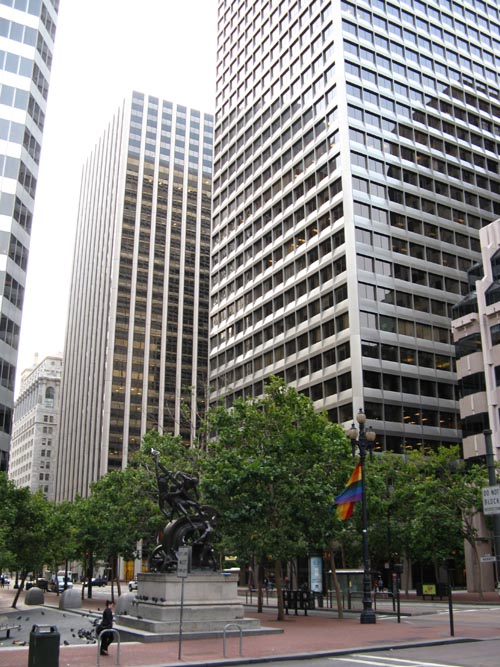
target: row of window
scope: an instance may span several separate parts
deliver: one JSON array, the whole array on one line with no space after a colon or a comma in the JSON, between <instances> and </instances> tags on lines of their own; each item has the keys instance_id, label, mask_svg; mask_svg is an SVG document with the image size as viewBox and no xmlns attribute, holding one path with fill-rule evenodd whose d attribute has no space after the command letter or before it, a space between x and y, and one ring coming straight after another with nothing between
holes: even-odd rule
<instances>
[{"instance_id":1,"label":"row of window","mask_svg":"<svg viewBox=\"0 0 500 667\"><path fill-rule=\"evenodd\" d=\"M18 348L19 342L20 329L19 325L14 322L5 315L3 313L0 318L0 340L4 341L8 345L16 349Z\"/></svg>"},{"instance_id":2,"label":"row of window","mask_svg":"<svg viewBox=\"0 0 500 667\"><path fill-rule=\"evenodd\" d=\"M360 298L368 301L372 303L381 303L395 306L399 308L406 308L418 312L431 313L437 316L450 318L452 313L452 304L447 302L408 292L361 282L358 285Z\"/></svg>"},{"instance_id":3,"label":"row of window","mask_svg":"<svg viewBox=\"0 0 500 667\"><path fill-rule=\"evenodd\" d=\"M454 122L458 120L488 131L498 133L499 124L493 121L500 118L500 107L478 96L455 86L439 86L437 92L441 95L451 98L451 102L435 95L423 95L421 90L409 86L394 79L375 72L372 68L363 67L350 61L346 61L346 73L356 77L363 83L367 98L375 104L392 111L403 117L431 125L434 129L447 128L447 124L442 126L434 113L426 114L416 106L425 106L448 116ZM376 90L386 91L384 95L372 92ZM490 93L485 87L480 90L486 95ZM474 113L463 107L474 107ZM498 91L489 97L498 97ZM391 101L395 95L395 100L392 105ZM403 99L398 101L398 95ZM407 103L413 102L412 107ZM486 119L485 114L491 117ZM371 97L370 93L376 97Z\"/></svg>"},{"instance_id":4,"label":"row of window","mask_svg":"<svg viewBox=\"0 0 500 667\"><path fill-rule=\"evenodd\" d=\"M418 176L412 172L407 172L413 174L410 180L414 180L419 188L449 198L457 202L462 202L471 207L500 214L500 201L493 201L489 198L479 196L474 192L464 191L463 189L444 182L435 180L424 175ZM383 199L387 198L393 202L413 208L420 208L420 202L426 202L422 207L427 212L430 206L439 216L441 204L435 201L429 202L408 190L404 192L399 188L387 187L378 182L354 176L352 180L354 191L366 194ZM446 218L450 219L451 209L448 205L443 211L447 213ZM495 190L500 190L500 185L497 181L495 185ZM395 169L396 173L401 170Z\"/></svg>"},{"instance_id":5,"label":"row of window","mask_svg":"<svg viewBox=\"0 0 500 667\"><path fill-rule=\"evenodd\" d=\"M496 174L498 173L498 162L458 145L441 139L413 128L399 124L398 136L409 140L416 144L422 145L430 149L440 151L447 157L466 162L472 165ZM372 144L376 148L395 157L415 163L421 154L413 148L391 142L385 139L374 142L371 136L357 129L351 128L350 137L353 142ZM349 105L349 117L381 130L387 130L391 132L395 126L392 121L388 121L380 116L353 106ZM428 155L422 166L429 168L432 166L432 157ZM457 194L456 198L463 202L463 196Z\"/></svg>"},{"instance_id":6,"label":"row of window","mask_svg":"<svg viewBox=\"0 0 500 667\"><path fill-rule=\"evenodd\" d=\"M350 138L353 143L358 143L370 148L413 163L428 169L436 168L435 157L409 147L395 143L355 128L350 128ZM461 146L444 141L431 135L427 136L428 143L422 133L419 137L429 149L438 151L453 159L448 164L448 171L456 160L466 162L474 167L496 173L498 169L498 161L487 158L480 154L471 151ZM456 166L457 171L448 172L455 178L462 178L467 183L474 184L473 173L465 169L459 172ZM359 109L353 113L358 114Z\"/></svg>"},{"instance_id":7,"label":"row of window","mask_svg":"<svg viewBox=\"0 0 500 667\"><path fill-rule=\"evenodd\" d=\"M393 236L373 232L369 230L356 227L356 240L360 243L402 254L407 256L466 272L470 268L472 261L471 257L462 257L455 254L460 247L465 248L469 251L469 237L458 233L454 234L449 230L444 230L442 241L451 245L457 236L454 247L455 253L449 253L432 246L426 246Z\"/></svg>"},{"instance_id":8,"label":"row of window","mask_svg":"<svg viewBox=\"0 0 500 667\"><path fill-rule=\"evenodd\" d=\"M282 318L276 318L274 322L240 342L231 347L225 348L225 357L220 357L220 362L229 362L237 357L273 340L278 337L289 333L292 328L308 321L309 315L308 307L304 306ZM299 352L312 346L331 336L337 335L349 327L348 313L345 312L308 330L294 339L287 342L283 347L285 356ZM230 326L211 338L213 348L231 339L235 335L234 327ZM319 309L324 313L332 307L333 299L326 295L314 305L314 315L319 314ZM345 289L338 293L339 298L343 297Z\"/></svg>"},{"instance_id":9,"label":"row of window","mask_svg":"<svg viewBox=\"0 0 500 667\"><path fill-rule=\"evenodd\" d=\"M35 46L37 37L37 32L34 28L12 21L0 17L0 37L5 37L31 46Z\"/></svg>"},{"instance_id":10,"label":"row of window","mask_svg":"<svg viewBox=\"0 0 500 667\"><path fill-rule=\"evenodd\" d=\"M35 100L32 95L30 95L28 107L28 111L33 120L39 129L43 131L45 119L45 114L41 108Z\"/></svg>"},{"instance_id":11,"label":"row of window","mask_svg":"<svg viewBox=\"0 0 500 667\"><path fill-rule=\"evenodd\" d=\"M446 142L430 135L427 131L423 132L413 125L406 125L393 119L388 119L377 114L367 111L366 107L360 108L349 104L349 116L354 119L387 132L401 138L429 147L432 141L432 148L447 153L453 151L458 151L458 146L453 147ZM477 134L445 120L434 120L428 122L433 116L420 111L412 113L411 122L415 121L449 135L454 139L469 143L470 145L497 154L500 148L500 144L483 135ZM357 86L350 86L350 95L365 102L367 97L371 98L374 93L369 93ZM380 107L389 113L394 113L388 106L394 107L395 103L389 100L387 105ZM491 171L498 174L498 167L491 159L486 164L492 167ZM500 133L500 125L496 125L488 131ZM386 98L381 98L381 103Z\"/></svg>"},{"instance_id":12,"label":"row of window","mask_svg":"<svg viewBox=\"0 0 500 667\"><path fill-rule=\"evenodd\" d=\"M48 97L48 82L44 75L41 71L36 63L33 63L33 74L32 79L37 88L44 99L46 101Z\"/></svg>"},{"instance_id":13,"label":"row of window","mask_svg":"<svg viewBox=\"0 0 500 667\"><path fill-rule=\"evenodd\" d=\"M3 295L7 300L14 304L17 308L22 309L25 288L9 274L7 272L5 275L5 281Z\"/></svg>"},{"instance_id":14,"label":"row of window","mask_svg":"<svg viewBox=\"0 0 500 667\"><path fill-rule=\"evenodd\" d=\"M42 5L42 0L0 0L0 4L2 4L30 14L36 16L40 16L40 12ZM59 6L59 0L49 0L57 13Z\"/></svg>"},{"instance_id":15,"label":"row of window","mask_svg":"<svg viewBox=\"0 0 500 667\"><path fill-rule=\"evenodd\" d=\"M360 311L360 325L365 329L397 334L436 342L451 345L452 343L449 329L431 324L369 312L365 311ZM439 370L452 370L449 357L443 357Z\"/></svg>"},{"instance_id":16,"label":"row of window","mask_svg":"<svg viewBox=\"0 0 500 667\"><path fill-rule=\"evenodd\" d=\"M16 195L15 199L12 195L8 195L13 199L10 203L9 215L13 215L14 218L29 236L31 232L32 218L32 213L21 201ZM4 212L2 210L3 194L0 197L0 212ZM13 214L12 209L14 209Z\"/></svg>"},{"instance_id":17,"label":"row of window","mask_svg":"<svg viewBox=\"0 0 500 667\"><path fill-rule=\"evenodd\" d=\"M28 258L28 249L12 234L11 234L8 254L10 259L11 259L25 272L27 268Z\"/></svg>"},{"instance_id":18,"label":"row of window","mask_svg":"<svg viewBox=\"0 0 500 667\"><path fill-rule=\"evenodd\" d=\"M302 378L307 377L315 373L322 372L327 368L331 368L349 357L349 342L305 359L298 363L287 366L284 372L287 383L292 383ZM233 383L247 378L253 374L278 363L285 359L285 350L283 344L261 355L256 356L246 363L238 365L218 377L218 382L226 387ZM326 396L333 395L351 388L351 376L350 371L324 381L325 388L327 392ZM315 396L312 400L317 400L323 396Z\"/></svg>"},{"instance_id":19,"label":"row of window","mask_svg":"<svg viewBox=\"0 0 500 667\"><path fill-rule=\"evenodd\" d=\"M378 51L382 49L401 58L414 65L423 67L447 77L447 67L434 58L440 58L452 63L463 65L463 60L457 52L457 48L494 68L500 65L500 57L495 57L492 47L487 50L487 44L492 42L490 37L485 38L482 48L446 30L438 43L435 39L430 40L422 35L392 22L387 23L384 19L379 19L376 27L381 28L394 39L390 39L361 26L347 21L343 21L343 29L345 34L356 37L376 45ZM484 77L484 68L472 59L472 68ZM471 62L468 58L468 68L471 69ZM444 43L451 46L451 48L444 48ZM424 55L426 52L432 56ZM500 40L496 40L500 44Z\"/></svg>"},{"instance_id":20,"label":"row of window","mask_svg":"<svg viewBox=\"0 0 500 667\"><path fill-rule=\"evenodd\" d=\"M458 400L457 389L455 384L451 384L407 376L402 376L389 373L384 373L368 370L363 370L363 385L365 389L375 389L383 391L430 397L453 401ZM437 424L426 424L435 426Z\"/></svg>"},{"instance_id":21,"label":"row of window","mask_svg":"<svg viewBox=\"0 0 500 667\"><path fill-rule=\"evenodd\" d=\"M362 356L370 358L385 361L416 366L438 370L443 370L455 372L455 359L447 355L437 354L421 349L418 350L395 345L391 345L384 343L379 343L367 340L362 340Z\"/></svg>"},{"instance_id":22,"label":"row of window","mask_svg":"<svg viewBox=\"0 0 500 667\"><path fill-rule=\"evenodd\" d=\"M476 252L480 252L479 240L453 231L443 226L439 226L416 218L392 211L389 214L389 219L390 225L399 229L424 236L431 239L439 239L441 242L460 247L467 247L466 238L470 244L470 250ZM487 224L487 220L479 218L470 214L461 214L461 212L455 209L451 209L451 218L449 212L438 207L440 217L444 217L462 225L467 222L468 226L472 228L477 229ZM462 258L458 257L458 267L462 270L466 270Z\"/></svg>"},{"instance_id":23,"label":"row of window","mask_svg":"<svg viewBox=\"0 0 500 667\"><path fill-rule=\"evenodd\" d=\"M19 172L19 182L25 189L33 199L35 198L37 179L31 172L23 162L21 162Z\"/></svg>"},{"instance_id":24,"label":"row of window","mask_svg":"<svg viewBox=\"0 0 500 667\"><path fill-rule=\"evenodd\" d=\"M388 187L387 192L388 200L394 203L428 213L432 215L439 215L439 203L434 200L430 200L424 197L419 196L411 192L403 192L401 188ZM494 215L490 217L489 222L500 214L500 201L493 201L485 197L477 197L473 195L469 196L466 192L466 203L473 207L477 207L485 212L489 211ZM451 198L457 201L462 201L464 193L461 189L450 186L449 190Z\"/></svg>"},{"instance_id":25,"label":"row of window","mask_svg":"<svg viewBox=\"0 0 500 667\"><path fill-rule=\"evenodd\" d=\"M440 9L455 13L455 22L458 16L478 24L482 28L486 30L490 27L490 23L486 17L498 21L499 17L498 9L493 0L476 0L472 3L465 4L463 0L440 0ZM414 10L419 11L427 17L438 21L442 21L446 25L453 27L452 18L445 11L441 11L435 8L433 4L419 0L401 0L405 5ZM387 3L388 12L395 17L399 17L399 9L397 6ZM373 0L376 7L380 8L384 7L384 0ZM469 8L472 4L474 11ZM483 16L478 12L483 12Z\"/></svg>"},{"instance_id":26,"label":"row of window","mask_svg":"<svg viewBox=\"0 0 500 667\"><path fill-rule=\"evenodd\" d=\"M357 265L359 270L365 271L389 277L438 290L443 290L451 294L458 294L467 295L469 290L467 282L460 281L456 279L449 277L422 270L415 267L411 267L374 258L373 256L368 256L357 254Z\"/></svg>"},{"instance_id":27,"label":"row of window","mask_svg":"<svg viewBox=\"0 0 500 667\"><path fill-rule=\"evenodd\" d=\"M468 9L464 11L458 3L453 9L455 16L453 21L452 17L444 13L439 13L433 6L424 8L424 3L407 1L407 5L411 6L413 11L409 12L402 8L391 5L388 15L394 22L388 22L378 14L370 12L347 1L343 0L342 9L349 15L387 32L389 26L389 32L396 27L409 25L413 28L417 28L419 33L425 33L434 40L444 41L455 46L456 40L461 40L460 33L482 45L494 50L500 45L500 41L492 37L493 33L499 35L499 28L494 22L490 24L484 17ZM428 20L430 17L451 30L445 30L440 26ZM425 18L421 18L414 10L419 10L425 13ZM418 44L423 48L430 48L424 40ZM467 21L458 20L457 15L462 16ZM378 2L373 7L381 9ZM477 30L473 25L477 25Z\"/></svg>"},{"instance_id":28,"label":"row of window","mask_svg":"<svg viewBox=\"0 0 500 667\"><path fill-rule=\"evenodd\" d=\"M381 403L369 401L365 401L364 409L368 421L382 421L408 424L413 425L438 427L442 429L452 429L456 430L460 428L460 421L458 413L445 410L435 410L418 406L395 404L388 402Z\"/></svg>"},{"instance_id":29,"label":"row of window","mask_svg":"<svg viewBox=\"0 0 500 667\"><path fill-rule=\"evenodd\" d=\"M314 317L341 303L347 299L347 285L345 284L326 292L322 297L314 300L288 314L283 320L279 320L273 325L266 327L263 338L266 342L286 332L288 333ZM283 306L283 295L280 295L263 306L253 309L251 314L237 320L229 329L226 338L244 333L270 315L275 315ZM246 339L218 355L217 360L217 365L222 366L241 354L245 354L258 345L262 344L262 332L258 332L253 336ZM323 336L332 336L335 332L335 321L324 322ZM297 344L294 339L286 343L287 354L294 354L297 350ZM306 348L309 344L307 339L301 339L299 349ZM341 319L337 323L338 332L341 323ZM317 286L318 282L314 281L312 289ZM316 338L317 332L315 332L311 341Z\"/></svg>"},{"instance_id":30,"label":"row of window","mask_svg":"<svg viewBox=\"0 0 500 667\"><path fill-rule=\"evenodd\" d=\"M446 55L448 61L453 62L456 68L449 65L444 65L436 60L420 56L413 49L405 48L394 40L390 42L382 36L375 34L371 49L347 40L343 40L346 52L362 61L375 66L378 71L391 72L416 85L430 87L436 90L442 89L444 83L436 77L436 72L449 82L463 83L463 70L467 70L472 78L479 76L485 86L485 80L492 86L498 87L498 76L494 67L486 67L466 56L447 48ZM408 65L403 64L401 60L406 54ZM392 58L382 54L380 50L385 50ZM427 69L423 72L418 68L422 66ZM493 97L499 98L498 90Z\"/></svg>"},{"instance_id":31,"label":"row of window","mask_svg":"<svg viewBox=\"0 0 500 667\"><path fill-rule=\"evenodd\" d=\"M414 109L405 104L401 104L354 84L347 85L349 95L365 103L379 107L384 113L388 112L399 119L408 119L412 124L411 127L395 120L375 118L371 113L359 114L359 110L352 109L352 116L361 121L364 117L366 123L383 129L398 136L427 145L429 140L426 134L422 134L412 123L419 123L422 125L462 141L494 153L498 150L499 144L492 139L473 132L456 123L426 112ZM463 121L476 126L481 130L494 134L500 135L500 124L485 119L474 113L459 110ZM438 99L433 104L438 105ZM450 107L449 103L443 103ZM498 113L500 119L500 107ZM440 106L443 106L442 100Z\"/></svg>"}]
</instances>

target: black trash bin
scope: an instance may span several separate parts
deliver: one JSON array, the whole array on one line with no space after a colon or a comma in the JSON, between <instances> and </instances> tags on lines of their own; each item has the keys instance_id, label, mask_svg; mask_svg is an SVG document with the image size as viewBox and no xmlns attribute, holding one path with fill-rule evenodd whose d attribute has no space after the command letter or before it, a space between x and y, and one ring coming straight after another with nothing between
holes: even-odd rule
<instances>
[{"instance_id":1,"label":"black trash bin","mask_svg":"<svg viewBox=\"0 0 500 667\"><path fill-rule=\"evenodd\" d=\"M60 634L55 626L42 626L34 625L30 634L29 651L28 667L59 667L59 662Z\"/></svg>"}]
</instances>

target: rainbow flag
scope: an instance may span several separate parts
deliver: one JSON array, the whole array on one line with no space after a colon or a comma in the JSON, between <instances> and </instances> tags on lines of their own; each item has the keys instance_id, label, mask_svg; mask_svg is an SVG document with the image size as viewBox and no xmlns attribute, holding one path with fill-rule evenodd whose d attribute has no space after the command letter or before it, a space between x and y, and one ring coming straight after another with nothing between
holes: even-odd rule
<instances>
[{"instance_id":1,"label":"rainbow flag","mask_svg":"<svg viewBox=\"0 0 500 667\"><path fill-rule=\"evenodd\" d=\"M347 519L353 514L354 504L362 499L362 472L361 463L358 463L351 476L343 492L335 498L335 503L337 506L336 513L337 517L343 520Z\"/></svg>"}]
</instances>

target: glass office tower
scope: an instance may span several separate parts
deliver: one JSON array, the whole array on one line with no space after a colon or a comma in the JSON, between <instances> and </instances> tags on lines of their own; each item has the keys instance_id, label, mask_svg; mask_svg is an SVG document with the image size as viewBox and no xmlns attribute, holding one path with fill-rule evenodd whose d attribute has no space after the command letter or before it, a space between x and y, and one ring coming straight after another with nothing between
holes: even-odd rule
<instances>
[{"instance_id":1,"label":"glass office tower","mask_svg":"<svg viewBox=\"0 0 500 667\"><path fill-rule=\"evenodd\" d=\"M207 391L209 266L213 116L151 96L134 93L113 118L83 169L65 348L56 487L56 500L73 499L76 494L87 495L90 483L109 471L126 467L129 454L140 447L142 435L152 429L181 435L188 444L193 440Z\"/></svg>"},{"instance_id":2,"label":"glass office tower","mask_svg":"<svg viewBox=\"0 0 500 667\"><path fill-rule=\"evenodd\" d=\"M332 421L348 425L361 407L377 434L377 447L397 451L459 442L461 435L457 402L454 349L450 331L451 307L467 293L467 269L480 258L479 229L500 215L499 147L500 143L500 21L498 3L493 0L280 0L220 0L214 170L210 378L212 401L260 395L266 379L275 374L311 398L318 410L326 410Z\"/></svg>"},{"instance_id":3,"label":"glass office tower","mask_svg":"<svg viewBox=\"0 0 500 667\"><path fill-rule=\"evenodd\" d=\"M0 0L0 264L0 466L0 470L7 470L11 434L15 379L31 229L46 108L59 0Z\"/></svg>"}]
</instances>

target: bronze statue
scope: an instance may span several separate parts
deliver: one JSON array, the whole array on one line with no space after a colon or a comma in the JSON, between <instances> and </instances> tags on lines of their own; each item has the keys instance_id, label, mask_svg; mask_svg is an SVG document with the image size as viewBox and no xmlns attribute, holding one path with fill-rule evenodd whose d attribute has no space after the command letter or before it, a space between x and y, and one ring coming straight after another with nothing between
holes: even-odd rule
<instances>
[{"instance_id":1,"label":"bronze statue","mask_svg":"<svg viewBox=\"0 0 500 667\"><path fill-rule=\"evenodd\" d=\"M155 462L155 470L158 487L158 498L160 509L168 521L163 532L161 543L156 546L150 557L150 571L170 571L177 568L177 553L180 546L192 546L192 567L197 569L204 568L217 569L212 541L216 523L216 513L211 507L200 504L198 496L198 478L183 472L170 472L159 460L159 451L152 449L151 453Z\"/></svg>"}]
</instances>

